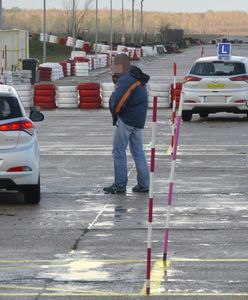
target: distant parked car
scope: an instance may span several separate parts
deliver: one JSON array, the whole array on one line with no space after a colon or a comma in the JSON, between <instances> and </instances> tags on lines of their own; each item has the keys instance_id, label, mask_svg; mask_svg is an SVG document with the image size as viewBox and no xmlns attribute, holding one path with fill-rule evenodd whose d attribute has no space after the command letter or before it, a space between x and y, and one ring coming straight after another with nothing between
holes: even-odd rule
<instances>
[{"instance_id":1,"label":"distant parked car","mask_svg":"<svg viewBox=\"0 0 248 300\"><path fill-rule=\"evenodd\" d=\"M42 121L44 118L43 114L38 111L32 110L31 109L29 119L27 116L21 101L16 91L13 87L6 85L0 85L0 189L17 190L24 192L24 199L26 203L36 204L40 202L40 169L39 150L35 128L33 121Z\"/></svg>"},{"instance_id":2,"label":"distant parked car","mask_svg":"<svg viewBox=\"0 0 248 300\"><path fill-rule=\"evenodd\" d=\"M210 113L225 112L243 114L247 114L248 118L248 57L231 56L229 60L222 60L215 56L213 57L206 57L198 59L195 61L188 75L184 79L184 83L183 87L185 96L182 114L182 119L185 121L190 121L193 114L198 114L205 119Z\"/></svg>"}]
</instances>

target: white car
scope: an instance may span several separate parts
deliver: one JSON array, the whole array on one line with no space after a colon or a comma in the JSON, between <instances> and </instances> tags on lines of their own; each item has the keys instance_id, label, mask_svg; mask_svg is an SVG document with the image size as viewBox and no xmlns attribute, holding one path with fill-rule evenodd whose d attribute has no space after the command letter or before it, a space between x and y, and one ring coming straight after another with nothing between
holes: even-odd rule
<instances>
[{"instance_id":1,"label":"white car","mask_svg":"<svg viewBox=\"0 0 248 300\"><path fill-rule=\"evenodd\" d=\"M37 204L40 200L40 181L39 150L34 123L31 121L42 121L44 118L43 114L38 111L32 110L31 109L29 119L27 116L24 108L15 89L13 87L6 85L0 85L0 188L8 190L16 190L24 192L24 199L26 203Z\"/></svg>"},{"instance_id":2,"label":"white car","mask_svg":"<svg viewBox=\"0 0 248 300\"><path fill-rule=\"evenodd\" d=\"M190 121L192 117L192 114L198 114L205 119L210 113L224 112L248 114L248 58L236 56L232 56L228 59L220 59L216 56L211 57L206 57L198 59L195 61L189 73L184 79L183 89L184 93L184 101L182 115L183 121Z\"/></svg>"}]
</instances>

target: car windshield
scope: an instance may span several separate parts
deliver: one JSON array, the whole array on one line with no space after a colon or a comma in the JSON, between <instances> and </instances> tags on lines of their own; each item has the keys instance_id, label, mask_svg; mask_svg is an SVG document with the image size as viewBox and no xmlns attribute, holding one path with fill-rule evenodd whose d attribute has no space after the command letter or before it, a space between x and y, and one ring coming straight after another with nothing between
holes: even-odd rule
<instances>
[{"instance_id":1,"label":"car windshield","mask_svg":"<svg viewBox=\"0 0 248 300\"><path fill-rule=\"evenodd\" d=\"M13 118L22 117L21 109L20 108L17 100L15 97L1 96L0 97L0 120L4 120Z\"/></svg>"},{"instance_id":2,"label":"car windshield","mask_svg":"<svg viewBox=\"0 0 248 300\"><path fill-rule=\"evenodd\" d=\"M205 76L210 76L214 75L223 76L229 76L242 74L246 73L244 64L240 62L230 62L218 61L215 61L211 62L198 62L194 64L190 72L190 74Z\"/></svg>"}]
</instances>

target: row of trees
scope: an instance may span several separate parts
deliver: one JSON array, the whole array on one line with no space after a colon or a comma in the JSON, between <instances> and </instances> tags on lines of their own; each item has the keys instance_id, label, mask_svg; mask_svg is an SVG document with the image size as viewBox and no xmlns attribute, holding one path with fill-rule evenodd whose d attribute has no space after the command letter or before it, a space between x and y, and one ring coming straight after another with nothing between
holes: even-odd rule
<instances>
[{"instance_id":1,"label":"row of trees","mask_svg":"<svg viewBox=\"0 0 248 300\"><path fill-rule=\"evenodd\" d=\"M150 12L144 12L144 34L160 35L161 28L168 27L172 28L183 29L185 33L192 34L208 34L231 35L248 35L248 13L238 11L234 12L220 12L208 11L204 13L172 13ZM4 24L4 28L16 28L23 29L35 32L42 32L43 10L22 10L18 8L11 8L13 9L4 10L3 14ZM72 28L72 10L71 4L63 10L47 10L47 31L59 35L66 34L71 36ZM92 0L88 0L84 2L84 8L76 6L76 26L78 35L86 39L90 36L94 34L95 28L95 11L93 6ZM109 33L109 10L99 10L99 27L101 32ZM113 29L116 34L122 32L121 23L121 10L113 10ZM131 18L132 10L125 10L125 32L130 33L132 29ZM140 32L140 11L135 11L135 30L137 34Z\"/></svg>"}]
</instances>

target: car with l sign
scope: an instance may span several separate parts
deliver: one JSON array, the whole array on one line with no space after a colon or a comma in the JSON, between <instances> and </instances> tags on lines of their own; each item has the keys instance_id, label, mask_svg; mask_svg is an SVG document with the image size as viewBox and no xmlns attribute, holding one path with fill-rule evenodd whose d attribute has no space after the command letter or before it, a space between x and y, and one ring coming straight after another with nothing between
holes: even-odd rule
<instances>
[{"instance_id":1,"label":"car with l sign","mask_svg":"<svg viewBox=\"0 0 248 300\"><path fill-rule=\"evenodd\" d=\"M184 79L183 87L184 95L184 100L182 114L182 121L190 121L193 114L198 114L203 118L207 118L209 114L221 112L225 112L239 114L246 114L248 118L248 58L237 56L231 56L227 59L222 58L222 59L217 56L198 58L193 64L189 72Z\"/></svg>"},{"instance_id":2,"label":"car with l sign","mask_svg":"<svg viewBox=\"0 0 248 300\"><path fill-rule=\"evenodd\" d=\"M24 199L26 203L37 204L40 202L40 162L39 149L34 121L41 121L44 119L44 115L36 109L31 109L28 117L20 99L16 91L12 86L0 84L0 189L11 190L15 190L24 192Z\"/></svg>"}]
</instances>

